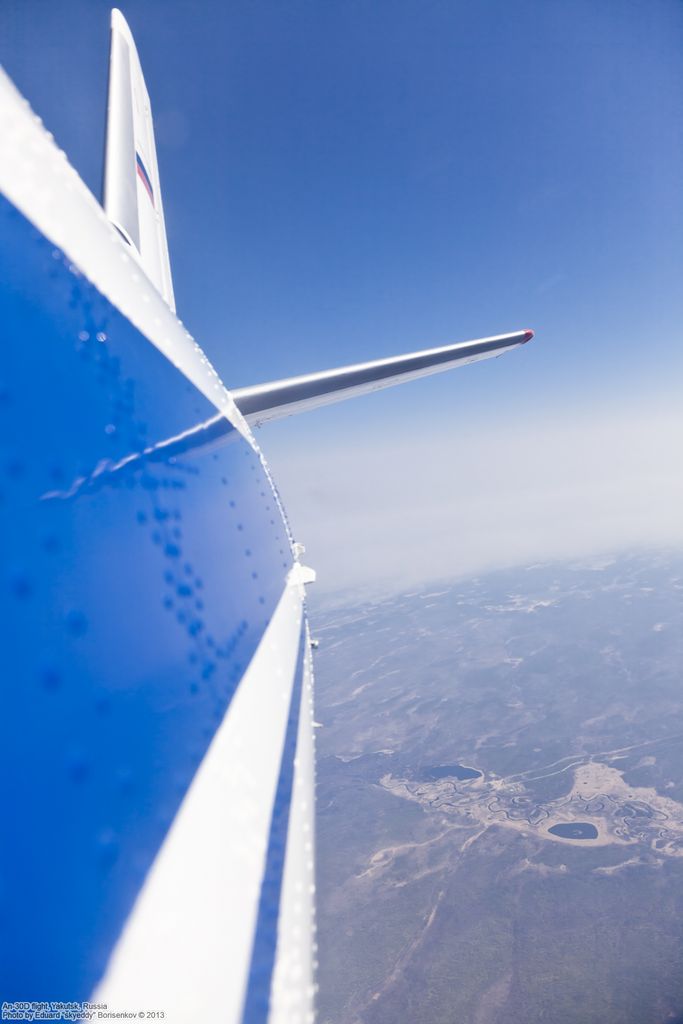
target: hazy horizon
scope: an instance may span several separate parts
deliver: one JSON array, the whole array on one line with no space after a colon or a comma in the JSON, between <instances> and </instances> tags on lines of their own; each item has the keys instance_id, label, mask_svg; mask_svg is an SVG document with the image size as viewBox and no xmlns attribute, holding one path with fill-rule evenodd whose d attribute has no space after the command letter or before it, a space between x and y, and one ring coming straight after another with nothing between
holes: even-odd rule
<instances>
[{"instance_id":1,"label":"hazy horizon","mask_svg":"<svg viewBox=\"0 0 683 1024\"><path fill-rule=\"evenodd\" d=\"M502 429L498 423L472 422L464 433L446 433L437 410L432 424L424 418L417 434L409 423L388 443L359 430L341 444L313 431L308 445L298 447L274 425L262 433L265 452L273 466L295 536L306 544L306 561L318 571L318 592L377 593L539 561L565 560L636 549L683 547L683 475L676 471L683 440L683 411L651 405L630 413L625 409L586 410L569 421L562 412L539 421L531 410ZM469 370L457 371L460 387Z\"/></svg>"}]
</instances>

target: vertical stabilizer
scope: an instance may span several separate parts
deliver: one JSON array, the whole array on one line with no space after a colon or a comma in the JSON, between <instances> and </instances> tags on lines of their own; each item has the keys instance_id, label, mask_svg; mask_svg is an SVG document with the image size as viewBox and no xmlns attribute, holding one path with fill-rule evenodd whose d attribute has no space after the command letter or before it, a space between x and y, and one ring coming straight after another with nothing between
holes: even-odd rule
<instances>
[{"instance_id":1,"label":"vertical stabilizer","mask_svg":"<svg viewBox=\"0 0 683 1024\"><path fill-rule=\"evenodd\" d=\"M108 217L138 254L140 264L174 312L175 307L150 103L134 41L129 28L121 12L114 8L111 18L111 45L104 182L104 207Z\"/></svg>"}]
</instances>

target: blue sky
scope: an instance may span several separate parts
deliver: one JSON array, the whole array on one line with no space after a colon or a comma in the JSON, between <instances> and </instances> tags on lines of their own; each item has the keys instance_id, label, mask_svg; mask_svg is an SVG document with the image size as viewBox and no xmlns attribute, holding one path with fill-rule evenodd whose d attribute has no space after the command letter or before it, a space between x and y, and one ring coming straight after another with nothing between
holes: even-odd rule
<instances>
[{"instance_id":1,"label":"blue sky","mask_svg":"<svg viewBox=\"0 0 683 1024\"><path fill-rule=\"evenodd\" d=\"M526 349L495 361L270 427L262 431L298 532L315 534L315 552L326 565L339 516L331 499L341 481L333 465L356 451L363 473L347 468L341 489L358 497L360 542L372 546L372 525L362 501L370 477L375 487L389 458L371 460L367 448L389 454L415 445L433 456L434 476L482 435L507 438L525 428L520 447L578 422L580 430L566 452L591 444L591 419L653 423L650 411L676 407L681 388L683 289L683 6L676 0L486 0L476 3L417 0L273 1L135 0L121 5L137 41L155 114L159 159L178 311L230 386L521 328L534 327L538 338ZM0 13L1 61L95 193L100 186L108 51L108 5L95 0L4 0ZM386 510L396 504L399 491L386 477ZM321 503L303 485L316 478ZM494 443L484 453L496 475ZM613 461L613 447L602 454L607 469ZM647 452L633 474L647 469Z\"/></svg>"}]
</instances>

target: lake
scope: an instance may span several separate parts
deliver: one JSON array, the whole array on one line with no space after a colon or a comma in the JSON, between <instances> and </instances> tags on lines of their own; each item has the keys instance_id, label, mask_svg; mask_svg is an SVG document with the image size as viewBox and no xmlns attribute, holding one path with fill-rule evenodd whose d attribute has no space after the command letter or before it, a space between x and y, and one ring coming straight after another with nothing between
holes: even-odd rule
<instances>
[{"instance_id":1,"label":"lake","mask_svg":"<svg viewBox=\"0 0 683 1024\"><path fill-rule=\"evenodd\" d=\"M592 823L580 822L556 824L547 830L552 834L565 839L594 839L598 838L598 830Z\"/></svg>"}]
</instances>

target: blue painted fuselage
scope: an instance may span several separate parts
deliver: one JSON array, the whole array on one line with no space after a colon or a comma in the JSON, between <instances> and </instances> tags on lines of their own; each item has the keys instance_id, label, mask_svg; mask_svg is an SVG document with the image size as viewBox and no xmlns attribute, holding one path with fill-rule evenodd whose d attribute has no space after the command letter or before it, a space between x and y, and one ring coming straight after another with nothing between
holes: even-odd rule
<instances>
[{"instance_id":1,"label":"blue painted fuselage","mask_svg":"<svg viewBox=\"0 0 683 1024\"><path fill-rule=\"evenodd\" d=\"M85 999L92 993L144 879L281 596L293 557L286 522L259 454L234 428L220 448L162 444L217 413L208 400L5 199L0 197L0 311L3 351L0 384L0 490L1 598L4 666L0 779L4 832L0 857L0 989L3 999Z\"/></svg>"}]
</instances>

